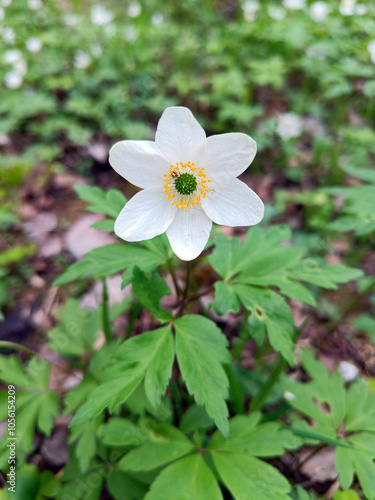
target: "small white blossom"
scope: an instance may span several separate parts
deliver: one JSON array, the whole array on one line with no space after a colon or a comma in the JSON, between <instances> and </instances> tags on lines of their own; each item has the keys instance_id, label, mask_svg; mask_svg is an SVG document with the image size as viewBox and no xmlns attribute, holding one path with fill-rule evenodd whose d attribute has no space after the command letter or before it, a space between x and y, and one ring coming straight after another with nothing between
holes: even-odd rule
<instances>
[{"instance_id":1,"label":"small white blossom","mask_svg":"<svg viewBox=\"0 0 375 500\"><path fill-rule=\"evenodd\" d=\"M28 0L28 5L31 10L40 10L43 6L43 4L41 0Z\"/></svg>"},{"instance_id":2,"label":"small white blossom","mask_svg":"<svg viewBox=\"0 0 375 500\"><path fill-rule=\"evenodd\" d=\"M159 12L156 12L152 15L151 19L151 23L154 25L160 25L164 22L164 18L163 14Z\"/></svg>"},{"instance_id":3,"label":"small white blossom","mask_svg":"<svg viewBox=\"0 0 375 500\"><path fill-rule=\"evenodd\" d=\"M27 50L33 53L36 53L40 51L43 45L42 41L38 38L31 38L26 40L26 46Z\"/></svg>"},{"instance_id":4,"label":"small white blossom","mask_svg":"<svg viewBox=\"0 0 375 500\"><path fill-rule=\"evenodd\" d=\"M140 4L135 2L134 2L129 5L127 12L130 17L134 18L138 17L141 13L142 9Z\"/></svg>"},{"instance_id":5,"label":"small white blossom","mask_svg":"<svg viewBox=\"0 0 375 500\"><path fill-rule=\"evenodd\" d=\"M78 23L78 17L77 15L73 13L68 13L70 14L66 14L64 18L65 25L69 27L76 27Z\"/></svg>"},{"instance_id":6,"label":"small white blossom","mask_svg":"<svg viewBox=\"0 0 375 500\"><path fill-rule=\"evenodd\" d=\"M3 8L4 7L7 7L11 5L12 1L13 0L2 0L1 4Z\"/></svg>"},{"instance_id":7,"label":"small white blossom","mask_svg":"<svg viewBox=\"0 0 375 500\"><path fill-rule=\"evenodd\" d=\"M367 14L368 10L366 5L362 4L357 4L355 8L355 13L358 15L362 16Z\"/></svg>"},{"instance_id":8,"label":"small white blossom","mask_svg":"<svg viewBox=\"0 0 375 500\"><path fill-rule=\"evenodd\" d=\"M17 62L22 59L22 53L20 50L16 49L12 50L9 50L4 53L3 59L5 63L9 64L13 64Z\"/></svg>"},{"instance_id":9,"label":"small white blossom","mask_svg":"<svg viewBox=\"0 0 375 500\"><path fill-rule=\"evenodd\" d=\"M26 74L27 70L27 64L25 60L21 59L13 65L13 70L14 72L19 74L19 75L23 76Z\"/></svg>"},{"instance_id":10,"label":"small white blossom","mask_svg":"<svg viewBox=\"0 0 375 500\"><path fill-rule=\"evenodd\" d=\"M92 23L99 26L103 26L108 24L111 23L114 18L114 14L110 11L109 11L102 5L94 5L91 9L91 19Z\"/></svg>"},{"instance_id":11,"label":"small white blossom","mask_svg":"<svg viewBox=\"0 0 375 500\"><path fill-rule=\"evenodd\" d=\"M256 17L256 13L259 9L259 5L258 1L254 0L246 0L242 6L243 12L244 12L244 16L247 21L254 21Z\"/></svg>"},{"instance_id":12,"label":"small white blossom","mask_svg":"<svg viewBox=\"0 0 375 500\"><path fill-rule=\"evenodd\" d=\"M326 2L322 1L317 1L312 4L310 10L310 14L312 19L317 22L323 21L327 16L330 10L329 6Z\"/></svg>"},{"instance_id":13,"label":"small white blossom","mask_svg":"<svg viewBox=\"0 0 375 500\"><path fill-rule=\"evenodd\" d=\"M286 114L279 115L277 119L278 122L277 127L277 133L282 139L287 140L291 138L295 138L300 136L302 132L302 122L301 118L297 115L293 113L284 113Z\"/></svg>"},{"instance_id":14,"label":"small white blossom","mask_svg":"<svg viewBox=\"0 0 375 500\"><path fill-rule=\"evenodd\" d=\"M375 63L375 40L372 40L367 46L367 48L370 54L371 61L374 63Z\"/></svg>"},{"instance_id":15,"label":"small white blossom","mask_svg":"<svg viewBox=\"0 0 375 500\"><path fill-rule=\"evenodd\" d=\"M4 81L5 85L10 89L15 89L19 88L22 84L23 80L21 75L15 72L8 72L10 73L6 73Z\"/></svg>"},{"instance_id":16,"label":"small white blossom","mask_svg":"<svg viewBox=\"0 0 375 500\"><path fill-rule=\"evenodd\" d=\"M350 16L354 14L355 13L356 1L357 0L341 0L339 7L339 10L342 15L346 16Z\"/></svg>"},{"instance_id":17,"label":"small white blossom","mask_svg":"<svg viewBox=\"0 0 375 500\"><path fill-rule=\"evenodd\" d=\"M288 401L292 401L296 399L296 396L292 393L288 391L285 391L283 395L284 399L286 399Z\"/></svg>"},{"instance_id":18,"label":"small white blossom","mask_svg":"<svg viewBox=\"0 0 375 500\"><path fill-rule=\"evenodd\" d=\"M352 381L356 379L359 373L359 371L357 367L353 364L349 362L345 361L341 361L338 366L338 371L341 377L344 381L348 382Z\"/></svg>"},{"instance_id":19,"label":"small white blossom","mask_svg":"<svg viewBox=\"0 0 375 500\"><path fill-rule=\"evenodd\" d=\"M134 42L138 37L138 31L135 27L131 26L124 28L124 35L125 39L129 42Z\"/></svg>"},{"instance_id":20,"label":"small white blossom","mask_svg":"<svg viewBox=\"0 0 375 500\"><path fill-rule=\"evenodd\" d=\"M306 0L283 0L283 3L284 7L290 10L299 10L304 8L306 4Z\"/></svg>"},{"instance_id":21,"label":"small white blossom","mask_svg":"<svg viewBox=\"0 0 375 500\"><path fill-rule=\"evenodd\" d=\"M8 27L2 30L2 36L5 43L9 45L13 45L15 41L15 33L13 29Z\"/></svg>"},{"instance_id":22,"label":"small white blossom","mask_svg":"<svg viewBox=\"0 0 375 500\"><path fill-rule=\"evenodd\" d=\"M268 13L271 18L275 20L281 20L285 18L286 14L285 10L281 7L279 6L269 6L268 9Z\"/></svg>"},{"instance_id":23,"label":"small white blossom","mask_svg":"<svg viewBox=\"0 0 375 500\"><path fill-rule=\"evenodd\" d=\"M83 51L79 50L75 53L74 62L74 66L78 69L84 69L88 67L91 63L91 58L89 54Z\"/></svg>"},{"instance_id":24,"label":"small white blossom","mask_svg":"<svg viewBox=\"0 0 375 500\"><path fill-rule=\"evenodd\" d=\"M111 148L109 159L111 166L128 181L143 189L128 202L120 213L115 223L115 234L126 241L141 241L150 239L165 232L173 250L180 259L188 261L195 259L203 250L208 240L213 222L220 225L237 226L255 225L263 219L264 205L255 192L237 178L251 163L256 153L256 143L247 135L240 133L233 133L217 135L206 138L206 134L189 109L182 107L170 107L165 110L159 121L154 142L125 140L116 144Z\"/></svg>"}]
</instances>

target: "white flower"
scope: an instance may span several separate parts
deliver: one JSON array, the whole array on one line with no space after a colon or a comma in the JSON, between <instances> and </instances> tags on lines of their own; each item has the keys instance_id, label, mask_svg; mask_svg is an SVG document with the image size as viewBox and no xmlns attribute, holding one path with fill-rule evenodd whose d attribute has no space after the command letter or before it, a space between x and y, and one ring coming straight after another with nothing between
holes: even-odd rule
<instances>
[{"instance_id":1,"label":"white flower","mask_svg":"<svg viewBox=\"0 0 375 500\"><path fill-rule=\"evenodd\" d=\"M129 5L127 12L130 17L134 18L138 17L141 13L142 9L140 4L135 2L134 2Z\"/></svg>"},{"instance_id":2,"label":"white flower","mask_svg":"<svg viewBox=\"0 0 375 500\"><path fill-rule=\"evenodd\" d=\"M367 14L368 10L366 5L362 4L357 4L355 8L355 13L362 16Z\"/></svg>"},{"instance_id":3,"label":"white flower","mask_svg":"<svg viewBox=\"0 0 375 500\"><path fill-rule=\"evenodd\" d=\"M345 361L341 361L338 366L338 371L341 377L344 381L348 382L352 381L356 379L359 373L359 371L357 367L353 364L349 362Z\"/></svg>"},{"instance_id":4,"label":"white flower","mask_svg":"<svg viewBox=\"0 0 375 500\"><path fill-rule=\"evenodd\" d=\"M246 170L256 154L256 143L247 135L240 133L231 133L208 137L189 109L182 107L170 107L164 111L158 125L154 142L125 140L116 144L110 150L109 161L113 168L128 181L143 189L127 203L115 222L115 231L118 236L126 241L140 241L150 239L165 232L174 251L180 259L189 261L197 257L203 250L208 240L212 223L230 226L247 226L259 223L263 219L264 209L262 201L247 185L235 178Z\"/></svg>"},{"instance_id":5,"label":"white flower","mask_svg":"<svg viewBox=\"0 0 375 500\"><path fill-rule=\"evenodd\" d=\"M317 1L312 4L310 9L310 13L311 17L314 21L319 22L325 19L330 11L330 7L323 1Z\"/></svg>"},{"instance_id":6,"label":"white flower","mask_svg":"<svg viewBox=\"0 0 375 500\"><path fill-rule=\"evenodd\" d=\"M256 16L256 13L259 9L259 3L255 0L246 0L242 7L244 14L245 19L248 21L254 21Z\"/></svg>"},{"instance_id":7,"label":"white flower","mask_svg":"<svg viewBox=\"0 0 375 500\"><path fill-rule=\"evenodd\" d=\"M28 5L31 10L38 10L42 8L43 6L42 1L40 0L28 0Z\"/></svg>"},{"instance_id":8,"label":"white flower","mask_svg":"<svg viewBox=\"0 0 375 500\"><path fill-rule=\"evenodd\" d=\"M375 63L375 40L373 40L368 44L367 48L370 54L371 61L374 63Z\"/></svg>"},{"instance_id":9,"label":"white flower","mask_svg":"<svg viewBox=\"0 0 375 500\"><path fill-rule=\"evenodd\" d=\"M11 6L12 0L2 0L1 4L3 8L4 7L8 7L10 4Z\"/></svg>"},{"instance_id":10,"label":"white flower","mask_svg":"<svg viewBox=\"0 0 375 500\"><path fill-rule=\"evenodd\" d=\"M106 9L104 6L100 5L94 5L91 9L91 20L93 24L101 26L111 23L114 18L114 14Z\"/></svg>"},{"instance_id":11,"label":"white flower","mask_svg":"<svg viewBox=\"0 0 375 500\"><path fill-rule=\"evenodd\" d=\"M26 74L27 70L27 64L25 60L21 59L13 65L13 70L14 72L19 74L19 75L23 76Z\"/></svg>"},{"instance_id":12,"label":"white flower","mask_svg":"<svg viewBox=\"0 0 375 500\"><path fill-rule=\"evenodd\" d=\"M156 12L152 15L151 19L151 23L154 25L160 25L164 22L164 18L163 14L159 12Z\"/></svg>"},{"instance_id":13,"label":"white flower","mask_svg":"<svg viewBox=\"0 0 375 500\"><path fill-rule=\"evenodd\" d=\"M74 66L79 69L84 69L88 67L91 63L91 58L89 54L83 51L79 50L75 53L74 62Z\"/></svg>"},{"instance_id":14,"label":"white flower","mask_svg":"<svg viewBox=\"0 0 375 500\"><path fill-rule=\"evenodd\" d=\"M23 80L21 75L19 73L11 72L7 72L5 76L5 81L4 79L5 84L8 88L13 89L19 88L22 84Z\"/></svg>"},{"instance_id":15,"label":"white flower","mask_svg":"<svg viewBox=\"0 0 375 500\"><path fill-rule=\"evenodd\" d=\"M282 139L287 140L291 138L295 138L300 136L302 132L302 122L301 118L293 113L287 113L278 116L277 121L278 119L277 129L277 133Z\"/></svg>"},{"instance_id":16,"label":"white flower","mask_svg":"<svg viewBox=\"0 0 375 500\"><path fill-rule=\"evenodd\" d=\"M280 20L284 19L286 14L285 10L281 7L277 6L269 6L268 9L268 13L271 18L276 20Z\"/></svg>"},{"instance_id":17,"label":"white flower","mask_svg":"<svg viewBox=\"0 0 375 500\"><path fill-rule=\"evenodd\" d=\"M78 17L76 14L72 13L69 13L65 15L64 19L65 25L69 27L73 27L77 26L78 22Z\"/></svg>"},{"instance_id":18,"label":"white flower","mask_svg":"<svg viewBox=\"0 0 375 500\"><path fill-rule=\"evenodd\" d=\"M283 3L284 7L290 10L299 10L304 8L306 3L306 0L283 0Z\"/></svg>"},{"instance_id":19,"label":"white flower","mask_svg":"<svg viewBox=\"0 0 375 500\"><path fill-rule=\"evenodd\" d=\"M9 45L13 45L15 41L15 33L13 29L8 27L2 30L2 35L4 42L8 44Z\"/></svg>"},{"instance_id":20,"label":"white flower","mask_svg":"<svg viewBox=\"0 0 375 500\"><path fill-rule=\"evenodd\" d=\"M14 64L22 59L22 53L20 50L16 49L12 50L9 50L4 53L3 59L5 63L10 64Z\"/></svg>"},{"instance_id":21,"label":"white flower","mask_svg":"<svg viewBox=\"0 0 375 500\"><path fill-rule=\"evenodd\" d=\"M345 16L350 16L354 14L355 12L356 0L341 0L339 8L340 13Z\"/></svg>"},{"instance_id":22,"label":"white flower","mask_svg":"<svg viewBox=\"0 0 375 500\"><path fill-rule=\"evenodd\" d=\"M43 44L42 41L38 38L31 38L26 40L26 47L30 52L35 53L39 52L41 49Z\"/></svg>"}]
</instances>

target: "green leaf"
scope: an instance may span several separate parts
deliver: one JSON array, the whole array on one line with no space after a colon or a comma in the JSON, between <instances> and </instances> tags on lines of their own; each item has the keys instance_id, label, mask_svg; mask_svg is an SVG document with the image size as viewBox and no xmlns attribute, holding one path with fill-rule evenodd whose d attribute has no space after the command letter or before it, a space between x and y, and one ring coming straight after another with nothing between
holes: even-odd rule
<instances>
[{"instance_id":1,"label":"green leaf","mask_svg":"<svg viewBox=\"0 0 375 500\"><path fill-rule=\"evenodd\" d=\"M121 470L140 471L148 471L162 466L172 461L179 459L194 449L193 443L178 429L168 424L159 424L152 429L140 447L128 453L120 462L118 466Z\"/></svg>"},{"instance_id":2,"label":"green leaf","mask_svg":"<svg viewBox=\"0 0 375 500\"><path fill-rule=\"evenodd\" d=\"M348 490L350 491L337 491L334 493L333 500L360 500L360 498L357 493L353 490Z\"/></svg>"},{"instance_id":3,"label":"green leaf","mask_svg":"<svg viewBox=\"0 0 375 500\"><path fill-rule=\"evenodd\" d=\"M187 409L182 416L180 423L180 429L187 434L199 429L203 429L204 430L212 428L214 424L213 420L209 417L206 411L203 407L196 405L191 405Z\"/></svg>"},{"instance_id":4,"label":"green leaf","mask_svg":"<svg viewBox=\"0 0 375 500\"><path fill-rule=\"evenodd\" d=\"M242 454L224 453L219 452L212 455L214 463L223 482L233 496L235 500L256 500L263 499L272 500L291 500L288 494L291 490L289 483L285 478L277 469L266 463L253 457Z\"/></svg>"},{"instance_id":5,"label":"green leaf","mask_svg":"<svg viewBox=\"0 0 375 500\"><path fill-rule=\"evenodd\" d=\"M148 489L146 485L142 482L128 473L117 469L113 469L109 475L107 481L107 487L114 500L124 500L125 497L127 500L142 500L147 492Z\"/></svg>"},{"instance_id":6,"label":"green leaf","mask_svg":"<svg viewBox=\"0 0 375 500\"><path fill-rule=\"evenodd\" d=\"M184 458L172 464L162 471L152 485L144 500L186 500L190 499L199 500L223 500L222 494L213 474L199 454L195 454Z\"/></svg>"},{"instance_id":7,"label":"green leaf","mask_svg":"<svg viewBox=\"0 0 375 500\"><path fill-rule=\"evenodd\" d=\"M125 205L127 201L124 195L119 190L111 189L106 193L101 188L94 186L89 186L80 184L74 186L74 189L80 198L90 204L86 208L87 211L102 213L111 217L116 218Z\"/></svg>"},{"instance_id":8,"label":"green leaf","mask_svg":"<svg viewBox=\"0 0 375 500\"><path fill-rule=\"evenodd\" d=\"M193 395L197 403L205 408L209 416L213 418L217 426L224 435L228 437L228 410L224 399L228 396L229 382L221 363L228 363L232 360L227 347L227 340L218 327L211 321L204 317L193 315L187 315L175 321L176 337L176 351L179 365L189 393Z\"/></svg>"},{"instance_id":9,"label":"green leaf","mask_svg":"<svg viewBox=\"0 0 375 500\"><path fill-rule=\"evenodd\" d=\"M270 342L275 351L280 353L288 362L292 366L294 366L294 357L293 353L294 345L292 339L294 331L294 320L288 305L282 297L274 291L257 287L236 284L232 286L241 301L249 311L249 326L252 327L252 317L256 317L257 321L263 323L268 333Z\"/></svg>"},{"instance_id":10,"label":"green leaf","mask_svg":"<svg viewBox=\"0 0 375 500\"><path fill-rule=\"evenodd\" d=\"M105 369L99 385L89 396L87 401L80 407L70 423L71 426L78 425L88 419L92 419L107 407L112 412L127 399L145 377L147 381L146 389L148 397L153 400L155 404L160 404L161 397L165 390L171 373L174 354L172 332L170 326L165 326L154 331L141 334L126 341L117 349L112 364ZM156 377L156 369L158 372Z\"/></svg>"},{"instance_id":11,"label":"green leaf","mask_svg":"<svg viewBox=\"0 0 375 500\"><path fill-rule=\"evenodd\" d=\"M103 416L100 415L88 423L87 422L79 426L74 427L71 431L69 437L69 443L74 443L77 439L78 441L75 447L75 452L81 471L84 473L88 471L93 458L95 455L97 448L97 441L96 437L97 431L103 420Z\"/></svg>"},{"instance_id":12,"label":"green leaf","mask_svg":"<svg viewBox=\"0 0 375 500\"><path fill-rule=\"evenodd\" d=\"M214 310L217 314L221 315L226 314L230 312L238 313L240 309L240 304L238 299L231 285L227 285L222 281L218 281L214 283L215 291L215 299L210 305Z\"/></svg>"},{"instance_id":13,"label":"green leaf","mask_svg":"<svg viewBox=\"0 0 375 500\"><path fill-rule=\"evenodd\" d=\"M83 261L76 262L69 267L58 279L54 281L53 286L63 285L75 280L90 277L110 276L133 265L136 262L141 269L146 272L151 272L164 261L163 257L146 249L140 247L133 244L127 244L112 244L102 247L97 248L86 254Z\"/></svg>"},{"instance_id":14,"label":"green leaf","mask_svg":"<svg viewBox=\"0 0 375 500\"><path fill-rule=\"evenodd\" d=\"M344 265L327 265L321 268L318 265L313 259L308 259L293 271L293 278L311 283L326 289L338 289L337 284L344 283L360 278L363 274L362 270L348 267Z\"/></svg>"},{"instance_id":15,"label":"green leaf","mask_svg":"<svg viewBox=\"0 0 375 500\"><path fill-rule=\"evenodd\" d=\"M110 446L138 446L143 443L147 436L146 432L141 428L126 418L113 417L101 427L99 434L101 442Z\"/></svg>"},{"instance_id":16,"label":"green leaf","mask_svg":"<svg viewBox=\"0 0 375 500\"><path fill-rule=\"evenodd\" d=\"M163 296L172 294L164 279L156 272L153 273L149 279L146 275L138 266L134 266L132 281L133 291L141 303L161 320L172 320L172 313L167 313L160 305L160 301Z\"/></svg>"}]
</instances>

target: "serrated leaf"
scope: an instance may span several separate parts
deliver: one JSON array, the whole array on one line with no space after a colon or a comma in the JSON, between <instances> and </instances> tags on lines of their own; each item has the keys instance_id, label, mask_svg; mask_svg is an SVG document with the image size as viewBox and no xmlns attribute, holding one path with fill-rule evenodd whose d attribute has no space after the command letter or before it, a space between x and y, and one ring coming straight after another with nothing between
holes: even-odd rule
<instances>
[{"instance_id":1,"label":"serrated leaf","mask_svg":"<svg viewBox=\"0 0 375 500\"><path fill-rule=\"evenodd\" d=\"M140 471L148 471L162 466L172 461L179 459L194 449L193 443L189 441L183 432L169 424L159 424L149 432L143 443L136 449L131 451L119 462L118 466L121 470Z\"/></svg>"},{"instance_id":2,"label":"serrated leaf","mask_svg":"<svg viewBox=\"0 0 375 500\"><path fill-rule=\"evenodd\" d=\"M228 410L224 399L228 396L229 382L221 363L228 363L232 360L227 347L227 340L218 327L211 321L204 317L193 315L187 315L175 321L176 337L176 352L182 375L186 383L189 393L193 395L198 404L205 407L208 414L215 422L217 426L224 435L228 437Z\"/></svg>"},{"instance_id":3,"label":"serrated leaf","mask_svg":"<svg viewBox=\"0 0 375 500\"><path fill-rule=\"evenodd\" d=\"M160 301L163 296L172 294L164 279L156 272L153 273L149 279L146 275L138 266L134 266L133 270L132 281L133 290L138 299L145 307L159 318L164 321L172 319L172 314L165 311L160 305Z\"/></svg>"},{"instance_id":4,"label":"serrated leaf","mask_svg":"<svg viewBox=\"0 0 375 500\"><path fill-rule=\"evenodd\" d=\"M163 470L151 486L150 490L143 500L183 500L187 499L202 500L223 500L222 494L213 474L199 454L195 454L184 458L172 464Z\"/></svg>"},{"instance_id":5,"label":"serrated leaf","mask_svg":"<svg viewBox=\"0 0 375 500\"><path fill-rule=\"evenodd\" d=\"M115 189L110 189L107 193L97 186L89 186L79 184L81 185L75 185L74 189L80 198L90 204L86 208L88 211L100 213L107 215L113 218L116 218L125 205L127 201L124 195L119 191Z\"/></svg>"},{"instance_id":6,"label":"serrated leaf","mask_svg":"<svg viewBox=\"0 0 375 500\"><path fill-rule=\"evenodd\" d=\"M142 500L147 492L147 486L139 480L128 473L115 469L110 474L107 479L107 487L114 500L124 500L125 497L128 500Z\"/></svg>"},{"instance_id":7,"label":"serrated leaf","mask_svg":"<svg viewBox=\"0 0 375 500\"><path fill-rule=\"evenodd\" d=\"M240 309L240 304L238 298L230 284L228 285L222 281L218 281L214 283L215 291L215 299L210 305L214 310L217 314L222 315L231 312L237 313Z\"/></svg>"},{"instance_id":8,"label":"serrated leaf","mask_svg":"<svg viewBox=\"0 0 375 500\"><path fill-rule=\"evenodd\" d=\"M53 286L63 285L75 280L89 277L110 276L133 265L136 263L144 272L151 272L164 261L163 257L144 248L131 244L111 244L106 246L97 248L86 254L83 261L76 262L69 267L58 279L54 281Z\"/></svg>"},{"instance_id":9,"label":"serrated leaf","mask_svg":"<svg viewBox=\"0 0 375 500\"><path fill-rule=\"evenodd\" d=\"M270 342L275 351L280 353L288 362L292 366L294 366L294 358L293 353L294 345L292 339L294 331L294 320L288 305L282 297L274 291L257 287L236 284L232 286L241 301L251 314L256 317L259 322L263 322L268 333ZM250 317L250 328L251 326L251 315Z\"/></svg>"},{"instance_id":10,"label":"serrated leaf","mask_svg":"<svg viewBox=\"0 0 375 500\"><path fill-rule=\"evenodd\" d=\"M198 429L204 429L204 430L212 428L214 424L213 420L209 417L206 411L203 407L196 405L191 405L187 409L182 416L180 423L180 429L187 434L188 434Z\"/></svg>"},{"instance_id":11,"label":"serrated leaf","mask_svg":"<svg viewBox=\"0 0 375 500\"><path fill-rule=\"evenodd\" d=\"M149 370L152 375L158 367L162 365L163 369L154 380L149 380L149 393L156 403L160 402L160 398L165 390L171 371L174 351L170 349L170 342L173 346L171 327L167 326L151 332L147 332L125 341L117 350L112 363L105 369L99 385L89 396L87 401L80 407L70 423L71 426L78 425L88 419L92 419L107 407L112 412L129 397L135 389L147 375ZM157 360L159 356L163 357L165 347L170 357L162 363Z\"/></svg>"},{"instance_id":12,"label":"serrated leaf","mask_svg":"<svg viewBox=\"0 0 375 500\"><path fill-rule=\"evenodd\" d=\"M124 418L113 417L101 427L99 434L101 442L110 446L139 446L143 443L147 436L146 431L129 420Z\"/></svg>"},{"instance_id":13,"label":"serrated leaf","mask_svg":"<svg viewBox=\"0 0 375 500\"><path fill-rule=\"evenodd\" d=\"M222 480L233 496L235 500L257 500L265 498L268 500L290 500L289 492L291 491L291 487L286 479L277 469L266 463L253 457L242 454L226 453L219 452L212 455L215 465Z\"/></svg>"}]
</instances>

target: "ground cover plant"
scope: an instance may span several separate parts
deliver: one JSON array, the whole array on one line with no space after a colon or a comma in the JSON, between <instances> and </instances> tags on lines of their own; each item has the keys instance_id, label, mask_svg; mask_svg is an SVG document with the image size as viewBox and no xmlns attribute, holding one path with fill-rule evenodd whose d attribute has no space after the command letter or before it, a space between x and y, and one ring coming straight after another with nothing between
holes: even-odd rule
<instances>
[{"instance_id":1,"label":"ground cover plant","mask_svg":"<svg viewBox=\"0 0 375 500\"><path fill-rule=\"evenodd\" d=\"M3 0L0 4L0 228L0 378L1 384L0 499L148 500L219 499L251 500L332 498L336 500L375 499L375 321L372 313L375 300L375 179L374 175L375 13L372 2L310 2L301 0L228 2L118 2ZM206 132L204 169L188 155L204 143L189 109ZM150 165L158 164L154 142L170 163L155 181ZM177 110L182 114L161 138L159 118ZM190 124L182 135L177 133L184 120Z\"/></svg>"}]
</instances>

